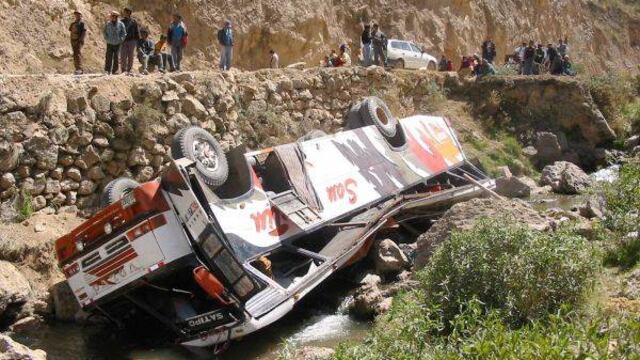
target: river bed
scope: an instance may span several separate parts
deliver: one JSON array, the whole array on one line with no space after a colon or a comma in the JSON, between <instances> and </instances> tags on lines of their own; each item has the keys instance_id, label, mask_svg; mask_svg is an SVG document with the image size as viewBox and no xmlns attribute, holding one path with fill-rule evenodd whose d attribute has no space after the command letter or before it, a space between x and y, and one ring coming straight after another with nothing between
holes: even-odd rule
<instances>
[{"instance_id":1,"label":"river bed","mask_svg":"<svg viewBox=\"0 0 640 360\"><path fill-rule=\"evenodd\" d=\"M144 360L177 360L198 359L243 360L252 359L269 360L276 359L278 352L285 341L301 346L313 346L334 348L343 341L361 341L371 328L371 323L359 321L346 314L346 306L352 286L346 285L344 279L334 278L309 295L281 320L262 330L232 343L228 350L219 355L214 355L211 350L191 351L179 345L145 346L138 341L102 330L96 327L85 327L73 324L57 323L46 324L34 332L14 336L16 340L32 348L38 348L46 351L50 360L119 359Z\"/></svg>"}]
</instances>

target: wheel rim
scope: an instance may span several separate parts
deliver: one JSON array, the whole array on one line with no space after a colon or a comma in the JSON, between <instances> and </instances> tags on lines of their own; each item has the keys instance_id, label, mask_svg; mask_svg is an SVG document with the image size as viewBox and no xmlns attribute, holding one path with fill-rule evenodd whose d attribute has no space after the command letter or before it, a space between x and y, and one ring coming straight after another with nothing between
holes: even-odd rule
<instances>
[{"instance_id":1,"label":"wheel rim","mask_svg":"<svg viewBox=\"0 0 640 360\"><path fill-rule=\"evenodd\" d=\"M219 164L219 157L215 149L210 142L203 139L196 138L193 142L193 153L195 160L201 164L209 171L214 171L218 168Z\"/></svg>"},{"instance_id":2,"label":"wheel rim","mask_svg":"<svg viewBox=\"0 0 640 360\"><path fill-rule=\"evenodd\" d=\"M404 62L401 58L396 64L397 64L397 68L400 69L404 69L405 65L404 67Z\"/></svg>"},{"instance_id":3,"label":"wheel rim","mask_svg":"<svg viewBox=\"0 0 640 360\"><path fill-rule=\"evenodd\" d=\"M381 107L377 107L375 110L376 114L378 118L382 124L387 125L388 123L389 122L385 112Z\"/></svg>"}]
</instances>

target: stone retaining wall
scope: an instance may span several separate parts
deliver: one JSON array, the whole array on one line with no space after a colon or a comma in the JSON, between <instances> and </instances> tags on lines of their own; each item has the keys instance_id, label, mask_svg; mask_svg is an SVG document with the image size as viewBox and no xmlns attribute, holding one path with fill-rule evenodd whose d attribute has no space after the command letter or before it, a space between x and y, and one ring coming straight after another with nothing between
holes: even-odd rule
<instances>
[{"instance_id":1,"label":"stone retaining wall","mask_svg":"<svg viewBox=\"0 0 640 360\"><path fill-rule=\"evenodd\" d=\"M175 131L189 125L198 125L214 133L226 150L241 143L255 149L294 140L314 128L333 133L341 128L343 116L352 104L365 96L374 95L381 96L398 116L430 111L430 104L442 87L459 94L465 93L475 83L462 83L454 74L400 71L387 73L379 67L355 68L297 70L289 69L248 72L205 72L156 75L146 77L106 76L83 77L61 76L0 77L0 200L6 203L12 199L20 205L20 194L30 194L33 211L51 207L78 206L87 215L97 208L100 192L108 182L117 177L126 176L142 182L154 179L170 159L170 145ZM10 217L10 206L3 206L3 219Z\"/></svg>"}]
</instances>

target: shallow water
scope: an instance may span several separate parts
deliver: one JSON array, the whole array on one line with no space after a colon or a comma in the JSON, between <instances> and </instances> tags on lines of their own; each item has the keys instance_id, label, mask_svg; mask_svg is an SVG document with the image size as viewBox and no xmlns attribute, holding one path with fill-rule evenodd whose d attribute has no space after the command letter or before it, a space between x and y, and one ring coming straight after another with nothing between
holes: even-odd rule
<instances>
[{"instance_id":1,"label":"shallow water","mask_svg":"<svg viewBox=\"0 0 640 360\"><path fill-rule=\"evenodd\" d=\"M157 360L217 359L224 360L256 359L267 360L275 359L282 343L286 341L302 346L336 347L342 341L360 341L365 337L371 326L368 322L357 321L345 313L345 305L349 298L350 285L339 279L333 279L313 292L292 311L279 321L264 329L232 343L229 349L217 357L209 350L193 352L178 345L169 344L157 347L148 347L142 344L127 340L94 327L84 327L72 324L51 323L30 334L15 336L16 340L31 347L45 350L50 360L108 359Z\"/></svg>"}]
</instances>

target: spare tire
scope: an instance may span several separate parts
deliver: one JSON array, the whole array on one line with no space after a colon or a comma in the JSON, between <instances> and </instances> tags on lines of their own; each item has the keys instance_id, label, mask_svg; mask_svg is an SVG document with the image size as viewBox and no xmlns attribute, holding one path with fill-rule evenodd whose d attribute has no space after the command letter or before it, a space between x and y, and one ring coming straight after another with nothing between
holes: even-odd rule
<instances>
[{"instance_id":1,"label":"spare tire","mask_svg":"<svg viewBox=\"0 0 640 360\"><path fill-rule=\"evenodd\" d=\"M384 136L388 138L393 138L396 134L398 124L398 120L394 117L388 107L380 98L373 96L365 99L362 103L359 110L360 115L364 124L369 125L375 125Z\"/></svg>"},{"instance_id":2,"label":"spare tire","mask_svg":"<svg viewBox=\"0 0 640 360\"><path fill-rule=\"evenodd\" d=\"M229 171L226 157L222 148L216 139L209 133L201 128L193 126L179 130L174 137L172 148L172 156L174 159L185 158L195 162L197 170L206 184L216 187L222 185L227 179Z\"/></svg>"},{"instance_id":3,"label":"spare tire","mask_svg":"<svg viewBox=\"0 0 640 360\"><path fill-rule=\"evenodd\" d=\"M122 178L117 178L109 182L104 189L100 201L101 207L105 207L121 199L125 195L140 185L138 182L132 179L124 177L120 177Z\"/></svg>"},{"instance_id":4,"label":"spare tire","mask_svg":"<svg viewBox=\"0 0 640 360\"><path fill-rule=\"evenodd\" d=\"M298 139L297 142L303 142L309 140L318 138L323 137L327 135L324 131L315 129L308 132L303 136Z\"/></svg>"}]
</instances>

